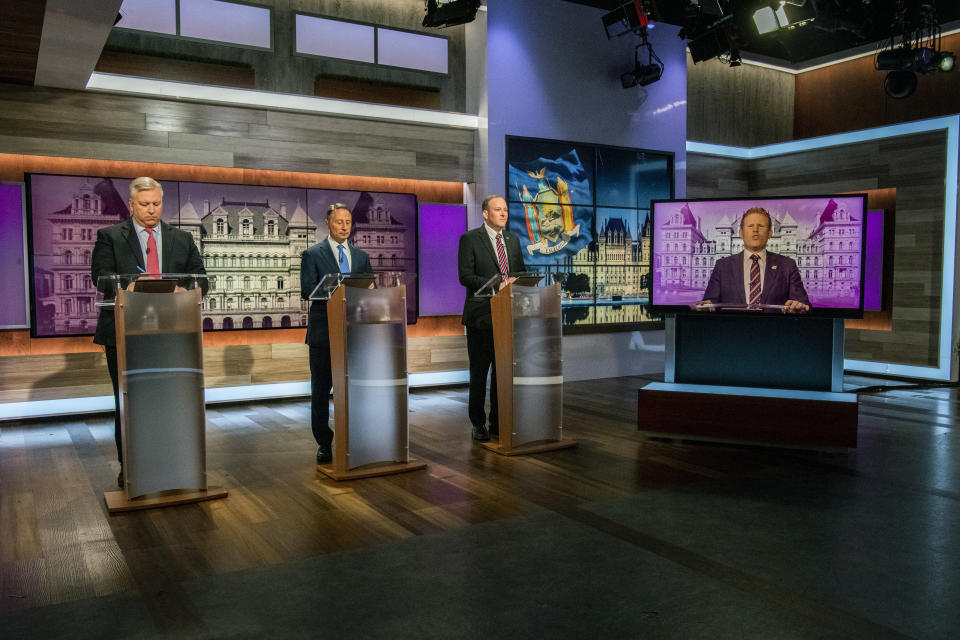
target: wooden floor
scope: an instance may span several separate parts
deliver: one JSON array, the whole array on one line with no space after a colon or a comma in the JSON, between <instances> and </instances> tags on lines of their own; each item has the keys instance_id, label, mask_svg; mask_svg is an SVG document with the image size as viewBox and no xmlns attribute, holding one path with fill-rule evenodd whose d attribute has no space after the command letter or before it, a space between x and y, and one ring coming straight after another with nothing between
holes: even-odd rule
<instances>
[{"instance_id":1,"label":"wooden floor","mask_svg":"<svg viewBox=\"0 0 960 640\"><path fill-rule=\"evenodd\" d=\"M208 466L230 490L225 500L111 516L106 513L102 493L114 489L117 469L110 416L0 425L0 616L110 594L138 591L158 631L176 636L209 633L182 584L191 579L260 568L513 518L548 513L588 524L677 564L729 581L738 590L752 590L705 561L695 560L672 533L642 534L628 523L599 519L590 508L627 499L690 496L702 510L704 497L733 481L782 483L811 475L824 482L856 476L869 479L880 493L894 486L922 500L946 500L952 523L960 512L960 449L956 439L957 389L895 392L861 397L861 444L859 450L832 454L644 440L636 433L636 389L646 381L635 377L565 384L565 425L579 447L540 455L508 458L487 451L470 441L464 388L411 393L411 451L430 466L424 471L341 483L320 476L313 465L315 449L309 428L309 404L305 401L209 407L208 412ZM909 524L919 531L931 526L952 544L960 542L960 531L939 521L945 514L931 510L928 521ZM860 613L858 634L870 636L869 616ZM960 586L951 584L948 597L960 596ZM917 580L922 580L924 566L916 566Z\"/></svg>"}]
</instances>

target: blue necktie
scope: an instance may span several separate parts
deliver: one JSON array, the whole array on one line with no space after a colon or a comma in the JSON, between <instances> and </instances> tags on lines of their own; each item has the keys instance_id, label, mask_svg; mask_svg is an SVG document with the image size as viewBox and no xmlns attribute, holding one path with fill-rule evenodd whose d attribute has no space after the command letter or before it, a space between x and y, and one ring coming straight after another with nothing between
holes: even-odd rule
<instances>
[{"instance_id":1,"label":"blue necktie","mask_svg":"<svg viewBox=\"0 0 960 640\"><path fill-rule=\"evenodd\" d=\"M338 244L339 260L339 268L341 273L349 273L350 271L349 263L344 248L343 244Z\"/></svg>"}]
</instances>

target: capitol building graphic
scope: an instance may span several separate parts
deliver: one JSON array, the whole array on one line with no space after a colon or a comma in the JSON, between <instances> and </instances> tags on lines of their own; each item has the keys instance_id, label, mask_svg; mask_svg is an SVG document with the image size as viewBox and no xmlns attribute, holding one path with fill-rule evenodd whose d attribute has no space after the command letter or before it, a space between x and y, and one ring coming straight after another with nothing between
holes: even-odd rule
<instances>
[{"instance_id":1,"label":"capitol building graphic","mask_svg":"<svg viewBox=\"0 0 960 640\"><path fill-rule=\"evenodd\" d=\"M164 217L167 222L191 234L203 258L210 288L202 303L203 330L306 327L309 302L301 299L299 278L302 251L326 237L325 225L315 223L304 208L309 192L304 189L287 190L282 200L266 190L226 190L222 185L195 184L191 187L196 195L183 198L177 215ZM98 230L130 217L124 193L127 180L70 177L68 186L53 198L64 206L41 214L36 232L45 235L50 250L37 255L34 273L37 301L37 323L39 335L92 334L96 326L98 293L90 276L91 258ZM353 209L354 227L351 243L369 253L375 270L414 270L416 266L406 239L408 226L397 218L378 193L361 192ZM176 211L176 190L166 195L165 210Z\"/></svg>"},{"instance_id":2,"label":"capitol building graphic","mask_svg":"<svg viewBox=\"0 0 960 640\"><path fill-rule=\"evenodd\" d=\"M597 323L634 323L655 320L649 309L650 235L649 217L632 229L628 216L614 216L602 221L591 242L561 264L557 270L566 274L564 303L564 324Z\"/></svg>"},{"instance_id":3,"label":"capitol building graphic","mask_svg":"<svg viewBox=\"0 0 960 640\"><path fill-rule=\"evenodd\" d=\"M301 301L299 279L301 253L315 242L317 227L299 201L289 209L284 201L276 208L265 198L261 200L235 201L223 199L213 207L209 200L204 200L199 211L190 199L181 207L178 227L192 234L203 257L209 283L209 290L203 301L203 330L223 329L286 328L306 326L307 301Z\"/></svg>"}]
</instances>

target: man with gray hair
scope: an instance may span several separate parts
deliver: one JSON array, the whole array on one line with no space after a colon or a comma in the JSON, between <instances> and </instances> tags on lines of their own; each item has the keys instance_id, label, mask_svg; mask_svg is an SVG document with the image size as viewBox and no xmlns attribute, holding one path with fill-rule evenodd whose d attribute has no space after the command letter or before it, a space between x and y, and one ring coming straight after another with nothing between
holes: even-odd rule
<instances>
[{"instance_id":1,"label":"man with gray hair","mask_svg":"<svg viewBox=\"0 0 960 640\"><path fill-rule=\"evenodd\" d=\"M328 207L326 217L328 237L304 251L302 255L300 278L302 300L308 300L310 295L325 275L341 273L373 273L368 254L347 242L352 230L352 214L347 204L335 203ZM326 301L317 300L311 303L305 342L309 345L309 363L311 374L311 428L318 447L316 459L318 465L332 462L333 431L329 428L329 399L333 387L328 323Z\"/></svg>"},{"instance_id":2,"label":"man with gray hair","mask_svg":"<svg viewBox=\"0 0 960 640\"><path fill-rule=\"evenodd\" d=\"M205 274L204 264L191 234L176 228L162 221L163 191L161 185L151 177L140 177L131 181L129 204L131 217L114 225L98 230L96 243L91 257L91 274L94 285L98 286L98 278L109 275L141 273L180 273ZM100 311L93 343L103 346L111 379L115 401L115 439L121 468L118 477L118 486L123 489L123 467L116 339L113 309L104 307ZM112 298L115 291L104 291L106 298Z\"/></svg>"}]
</instances>

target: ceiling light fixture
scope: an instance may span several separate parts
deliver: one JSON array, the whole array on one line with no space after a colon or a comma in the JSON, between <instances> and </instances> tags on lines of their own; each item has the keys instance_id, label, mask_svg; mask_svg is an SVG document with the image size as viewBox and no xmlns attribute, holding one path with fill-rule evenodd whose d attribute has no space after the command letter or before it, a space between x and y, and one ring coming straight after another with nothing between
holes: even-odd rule
<instances>
[{"instance_id":1,"label":"ceiling light fixture","mask_svg":"<svg viewBox=\"0 0 960 640\"><path fill-rule=\"evenodd\" d=\"M917 73L924 74L937 71L951 72L955 65L955 54L941 49L941 29L938 21L934 4L930 2L922 2L916 15L909 15L902 0L898 0L891 36L882 49L875 54L874 63L875 69L888 72L884 82L884 90L890 98L903 99L913 94L917 86Z\"/></svg>"},{"instance_id":2,"label":"ceiling light fixture","mask_svg":"<svg viewBox=\"0 0 960 640\"><path fill-rule=\"evenodd\" d=\"M661 79L664 68L664 64L654 51L652 46L648 39L647 28L643 27L640 31L641 42L635 47L634 68L620 75L622 88L626 89L636 86L646 86ZM640 51L643 47L647 50L648 61L644 64L640 59Z\"/></svg>"},{"instance_id":3,"label":"ceiling light fixture","mask_svg":"<svg viewBox=\"0 0 960 640\"><path fill-rule=\"evenodd\" d=\"M481 0L451 0L444 2L437 0L425 0L426 12L422 22L422 27L429 27L440 28L468 23L474 20L481 4Z\"/></svg>"},{"instance_id":4,"label":"ceiling light fixture","mask_svg":"<svg viewBox=\"0 0 960 640\"><path fill-rule=\"evenodd\" d=\"M765 34L784 29L793 29L814 21L817 16L816 9L809 0L779 0L765 5L756 10L753 15L753 20L759 34Z\"/></svg>"}]
</instances>

